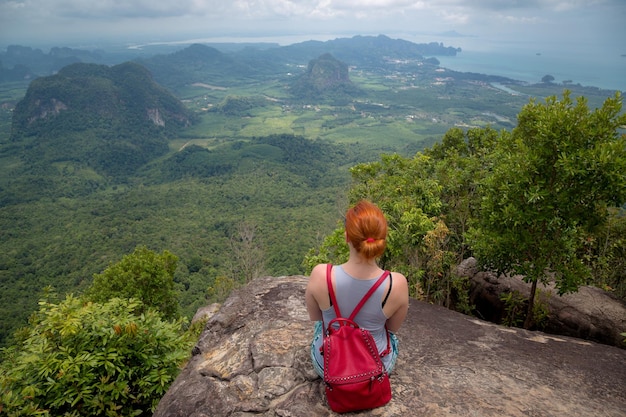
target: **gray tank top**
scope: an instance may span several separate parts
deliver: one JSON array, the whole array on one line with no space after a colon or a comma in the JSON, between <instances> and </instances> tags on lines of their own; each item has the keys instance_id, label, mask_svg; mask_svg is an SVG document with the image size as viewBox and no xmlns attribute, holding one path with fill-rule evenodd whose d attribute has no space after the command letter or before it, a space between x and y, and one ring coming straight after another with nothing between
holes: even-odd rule
<instances>
[{"instance_id":1,"label":"gray tank top","mask_svg":"<svg viewBox=\"0 0 626 417\"><path fill-rule=\"evenodd\" d=\"M387 334L385 326L387 319L382 309L382 301L387 287L386 283L389 279L388 277L376 290L363 306L354 320L359 326L369 331L374 338L379 352L387 350ZM335 287L335 293L341 314L347 318L370 288L375 284L379 277L365 280L355 278L346 273L340 265L333 267ZM327 326L330 321L336 317L334 307L330 305L328 309L322 311L324 326ZM323 359L319 349L323 343L321 336L316 342L315 351L317 361L322 365ZM390 355L386 355L382 359L384 365L388 368L392 359Z\"/></svg>"}]
</instances>

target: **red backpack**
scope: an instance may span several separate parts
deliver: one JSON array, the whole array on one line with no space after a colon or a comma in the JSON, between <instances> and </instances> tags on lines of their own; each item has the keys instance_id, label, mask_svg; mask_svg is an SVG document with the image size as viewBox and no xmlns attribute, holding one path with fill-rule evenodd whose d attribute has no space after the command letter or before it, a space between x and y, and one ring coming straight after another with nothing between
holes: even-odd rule
<instances>
[{"instance_id":1,"label":"red backpack","mask_svg":"<svg viewBox=\"0 0 626 417\"><path fill-rule=\"evenodd\" d=\"M322 350L324 362L324 377L326 397L332 410L339 413L376 408L387 404L392 398L389 377L380 358L390 352L389 339L386 352L379 354L374 338L369 331L361 328L353 321L359 311L368 299L389 275L389 270L385 272L371 288L355 308L349 318L343 318L340 312L331 281L332 264L328 264L327 271L327 283L332 304L335 310L336 316L328 325L324 339Z\"/></svg>"}]
</instances>

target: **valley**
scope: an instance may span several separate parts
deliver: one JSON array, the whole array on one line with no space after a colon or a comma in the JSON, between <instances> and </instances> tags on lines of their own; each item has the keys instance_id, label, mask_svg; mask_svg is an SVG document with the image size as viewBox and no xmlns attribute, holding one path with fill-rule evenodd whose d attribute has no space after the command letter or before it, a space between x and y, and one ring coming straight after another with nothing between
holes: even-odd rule
<instances>
[{"instance_id":1,"label":"valley","mask_svg":"<svg viewBox=\"0 0 626 417\"><path fill-rule=\"evenodd\" d=\"M73 133L76 142L62 140L70 137L62 132L44 154L29 153L43 136L30 135L16 140L11 126L16 104L26 95L29 81L0 82L0 314L3 318L0 330L0 345L4 345L13 331L25 324L44 288L51 285L60 294L83 291L95 275L141 244L155 251L170 250L180 259L175 279L180 295L181 314L190 318L197 308L215 300L208 290L220 276L238 280L237 257L242 255L242 227L253 231L255 247L263 254L263 271L269 275L305 274L304 256L334 230L344 208L351 179L349 169L358 163L378 160L381 154L398 154L408 157L437 143L450 128L492 127L497 130L512 130L520 109L533 97L539 101L549 96L562 94L564 86L555 84L530 85L489 75L457 73L425 60L404 61L407 53L399 53L396 61L378 59L383 53L376 49L369 62L347 63L354 96L337 94L337 88L314 99L293 95L293 82L304 74L310 61L318 57L322 44L297 49L281 48L267 56L261 51L229 54L196 46L169 54L138 59L151 73L155 81L174 95L197 118L192 125L179 128L167 140L167 150L123 174L101 170L80 157L68 157L74 142L84 145L93 133L88 130ZM573 96L584 96L594 108L614 92L569 85ZM359 43L342 48L328 43L338 59L355 56Z\"/></svg>"}]
</instances>

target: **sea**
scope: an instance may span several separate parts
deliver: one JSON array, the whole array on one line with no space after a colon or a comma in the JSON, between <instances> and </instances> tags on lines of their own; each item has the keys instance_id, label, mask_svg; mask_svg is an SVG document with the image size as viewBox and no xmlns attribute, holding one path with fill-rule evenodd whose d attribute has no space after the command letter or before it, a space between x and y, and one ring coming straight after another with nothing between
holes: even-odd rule
<instances>
[{"instance_id":1,"label":"sea","mask_svg":"<svg viewBox=\"0 0 626 417\"><path fill-rule=\"evenodd\" d=\"M505 42L495 43L479 43L475 40L450 39L443 45L459 47L463 49L455 56L436 56L442 67L461 72L473 72L501 76L530 83L539 83L545 75L552 75L555 83L570 83L601 88L606 90L626 92L626 45L617 46L603 45L588 45L584 47L576 45L558 45Z\"/></svg>"}]
</instances>

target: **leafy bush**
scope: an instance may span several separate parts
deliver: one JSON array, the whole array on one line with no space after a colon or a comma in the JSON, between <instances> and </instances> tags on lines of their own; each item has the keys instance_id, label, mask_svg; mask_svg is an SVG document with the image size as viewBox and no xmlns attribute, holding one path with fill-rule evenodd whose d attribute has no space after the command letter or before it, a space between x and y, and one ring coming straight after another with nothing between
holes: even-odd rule
<instances>
[{"instance_id":1,"label":"leafy bush","mask_svg":"<svg viewBox=\"0 0 626 417\"><path fill-rule=\"evenodd\" d=\"M178 258L167 250L160 255L148 249L144 246L138 246L132 254L124 256L120 262L110 266L102 273L94 276L94 281L87 295L92 302L105 302L113 297L134 298L140 300L145 308L154 307L167 319L178 317L178 297L175 291L173 278L178 262Z\"/></svg>"},{"instance_id":2,"label":"leafy bush","mask_svg":"<svg viewBox=\"0 0 626 417\"><path fill-rule=\"evenodd\" d=\"M148 309L138 300L114 298L102 304L90 302L69 295L59 304L41 300L39 311L32 316L30 326L22 331L22 340L12 347L4 350L0 376L0 411L10 416L29 416L33 415L54 416L149 416L178 373L180 364L187 358L191 345L189 337L182 329L183 320L166 323L154 309Z\"/></svg>"},{"instance_id":3,"label":"leafy bush","mask_svg":"<svg viewBox=\"0 0 626 417\"><path fill-rule=\"evenodd\" d=\"M528 305L528 299L523 294L516 290L508 292L505 292L500 295L500 299L504 304L504 316L501 323L510 327L522 327L527 313ZM535 329L543 329L547 323L549 315L548 298L550 297L550 293L538 290L537 299L532 308L532 318Z\"/></svg>"},{"instance_id":4,"label":"leafy bush","mask_svg":"<svg viewBox=\"0 0 626 417\"><path fill-rule=\"evenodd\" d=\"M585 238L578 254L592 269L593 279L587 284L597 286L612 293L622 299L626 299L626 207L609 209L608 221L591 235Z\"/></svg>"},{"instance_id":5,"label":"leafy bush","mask_svg":"<svg viewBox=\"0 0 626 417\"><path fill-rule=\"evenodd\" d=\"M505 315L502 324L511 327L519 327L523 324L526 310L526 301L522 294L518 291L513 291L509 292L505 292L500 295L500 299L504 304Z\"/></svg>"}]
</instances>

